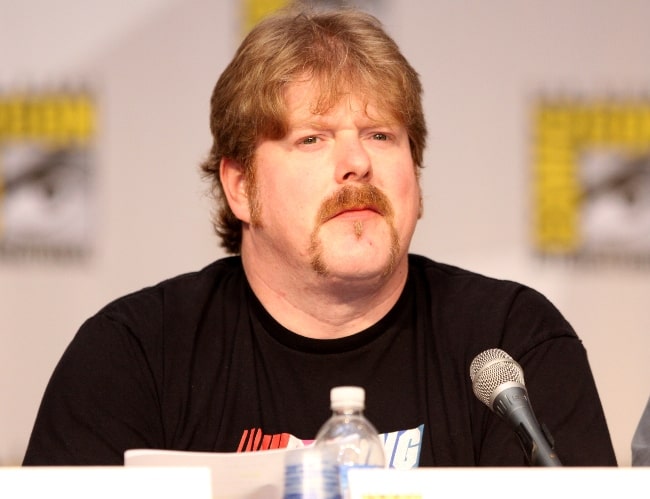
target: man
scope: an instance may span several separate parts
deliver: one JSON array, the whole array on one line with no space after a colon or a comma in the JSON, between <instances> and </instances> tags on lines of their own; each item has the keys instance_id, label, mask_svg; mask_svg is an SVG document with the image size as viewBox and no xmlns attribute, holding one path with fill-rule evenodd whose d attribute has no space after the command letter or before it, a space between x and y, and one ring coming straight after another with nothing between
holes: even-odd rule
<instances>
[{"instance_id":1,"label":"man","mask_svg":"<svg viewBox=\"0 0 650 499\"><path fill-rule=\"evenodd\" d=\"M198 272L177 277L112 302L82 326L55 370L43 400L25 458L25 464L121 464L125 449L142 447L186 450L236 452L300 445L312 439L329 414L329 389L338 385L361 385L367 390L367 415L383 436L392 467L429 466L522 465L527 462L514 433L473 396L468 370L473 357L489 348L503 348L523 365L532 404L555 438L558 456L568 465L615 465L615 460L605 420L583 346L569 324L543 296L521 285L491 279L407 253L421 208L419 177L426 135L419 77L372 16L353 11L314 13L287 11L265 20L250 33L215 86L211 104L212 150L203 167L219 202L214 225L226 250L235 255L216 262Z\"/></svg>"}]
</instances>

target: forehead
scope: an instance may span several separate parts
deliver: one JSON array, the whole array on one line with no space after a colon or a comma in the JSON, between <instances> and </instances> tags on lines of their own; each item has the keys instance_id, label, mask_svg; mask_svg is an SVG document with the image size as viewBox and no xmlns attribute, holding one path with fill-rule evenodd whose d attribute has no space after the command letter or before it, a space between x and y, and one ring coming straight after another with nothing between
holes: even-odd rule
<instances>
[{"instance_id":1,"label":"forehead","mask_svg":"<svg viewBox=\"0 0 650 499\"><path fill-rule=\"evenodd\" d=\"M319 116L324 117L342 111L349 111L374 121L385 121L390 120L390 113L385 109L380 108L367 92L328 88L312 79L305 79L289 83L285 89L284 96L284 101L286 108L286 116L290 122L312 119Z\"/></svg>"}]
</instances>

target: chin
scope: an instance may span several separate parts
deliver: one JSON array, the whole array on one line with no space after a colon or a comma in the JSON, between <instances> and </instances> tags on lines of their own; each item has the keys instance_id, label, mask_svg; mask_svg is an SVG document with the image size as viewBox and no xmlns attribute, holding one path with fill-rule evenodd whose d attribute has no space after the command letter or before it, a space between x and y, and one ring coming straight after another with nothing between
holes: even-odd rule
<instances>
[{"instance_id":1,"label":"chin","mask_svg":"<svg viewBox=\"0 0 650 499\"><path fill-rule=\"evenodd\" d=\"M386 258L376 261L368 256L356 258L345 255L330 256L312 259L312 268L319 274L325 277L333 277L349 281L363 281L369 279L375 279L389 276L393 273L396 267L396 259L391 252Z\"/></svg>"},{"instance_id":2,"label":"chin","mask_svg":"<svg viewBox=\"0 0 650 499\"><path fill-rule=\"evenodd\" d=\"M335 240L331 239L327 244L323 244L322 239L313 238L310 250L312 268L319 274L326 276L339 276L346 279L365 279L389 276L393 273L401 256L399 236L395 228L389 225L389 231L378 238L368 238L368 235L361 234L353 238L347 238Z\"/></svg>"}]
</instances>

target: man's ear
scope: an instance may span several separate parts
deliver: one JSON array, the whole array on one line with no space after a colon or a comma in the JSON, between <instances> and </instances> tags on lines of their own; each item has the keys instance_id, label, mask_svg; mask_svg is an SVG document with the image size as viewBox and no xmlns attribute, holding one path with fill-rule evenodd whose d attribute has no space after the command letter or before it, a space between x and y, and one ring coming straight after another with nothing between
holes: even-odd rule
<instances>
[{"instance_id":1,"label":"man's ear","mask_svg":"<svg viewBox=\"0 0 650 499\"><path fill-rule=\"evenodd\" d=\"M222 157L220 164L220 178L227 201L234 215L244 223L250 223L250 208L246 183L246 177L243 166L233 159Z\"/></svg>"}]
</instances>

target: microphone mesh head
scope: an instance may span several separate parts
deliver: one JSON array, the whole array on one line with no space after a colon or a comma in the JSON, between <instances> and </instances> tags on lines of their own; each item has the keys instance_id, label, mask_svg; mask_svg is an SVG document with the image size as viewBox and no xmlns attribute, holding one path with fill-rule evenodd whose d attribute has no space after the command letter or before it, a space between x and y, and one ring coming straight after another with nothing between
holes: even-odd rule
<instances>
[{"instance_id":1,"label":"microphone mesh head","mask_svg":"<svg viewBox=\"0 0 650 499\"><path fill-rule=\"evenodd\" d=\"M524 380L523 371L521 367L512 357L502 350L498 349L488 349L475 357L470 366L470 378L472 382L472 388L477 398L486 405L491 408L493 395L498 387L505 383L510 382L518 383L524 386Z\"/></svg>"}]
</instances>

